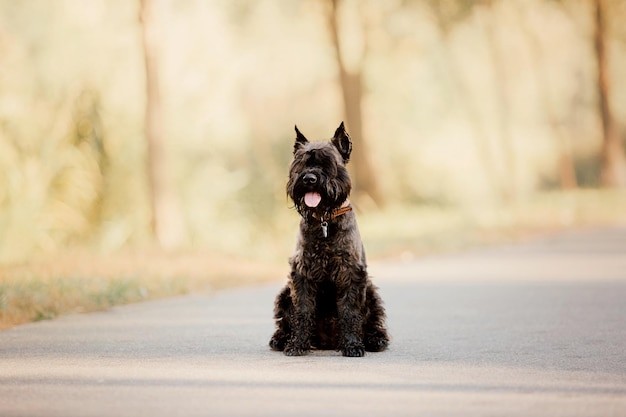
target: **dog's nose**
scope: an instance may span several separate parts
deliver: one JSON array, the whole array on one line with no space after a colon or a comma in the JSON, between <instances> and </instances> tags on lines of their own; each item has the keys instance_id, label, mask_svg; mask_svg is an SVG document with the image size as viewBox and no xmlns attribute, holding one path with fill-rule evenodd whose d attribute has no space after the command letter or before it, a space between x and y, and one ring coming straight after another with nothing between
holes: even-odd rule
<instances>
[{"instance_id":1,"label":"dog's nose","mask_svg":"<svg viewBox=\"0 0 626 417\"><path fill-rule=\"evenodd\" d=\"M317 178L314 174L310 173L306 173L303 178L303 182L308 185L312 185L316 183L317 182Z\"/></svg>"}]
</instances>

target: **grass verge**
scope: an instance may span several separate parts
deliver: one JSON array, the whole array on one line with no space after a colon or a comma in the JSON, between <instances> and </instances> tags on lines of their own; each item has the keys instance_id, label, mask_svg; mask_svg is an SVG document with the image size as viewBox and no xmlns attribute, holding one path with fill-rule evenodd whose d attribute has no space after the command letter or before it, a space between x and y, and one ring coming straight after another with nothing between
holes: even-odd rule
<instances>
[{"instance_id":1,"label":"grass verge","mask_svg":"<svg viewBox=\"0 0 626 417\"><path fill-rule=\"evenodd\" d=\"M116 305L185 294L191 292L205 292L233 286L261 282L279 278L280 268L271 263L261 263L221 257L200 252L168 253L153 252L123 253L106 256L98 256L88 252L59 254L54 258L16 265L0 266L0 329L5 329L23 323L55 318L63 314L104 310Z\"/></svg>"}]
</instances>

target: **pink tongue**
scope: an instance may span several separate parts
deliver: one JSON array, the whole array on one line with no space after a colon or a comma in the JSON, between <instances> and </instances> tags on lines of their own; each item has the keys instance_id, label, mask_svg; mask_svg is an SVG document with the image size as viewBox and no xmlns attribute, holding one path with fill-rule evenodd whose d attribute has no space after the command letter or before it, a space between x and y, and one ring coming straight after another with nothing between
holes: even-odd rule
<instances>
[{"instance_id":1,"label":"pink tongue","mask_svg":"<svg viewBox=\"0 0 626 417\"><path fill-rule=\"evenodd\" d=\"M304 201L307 206L312 208L317 207L321 200L321 196L319 193L313 192L307 192L304 197Z\"/></svg>"}]
</instances>

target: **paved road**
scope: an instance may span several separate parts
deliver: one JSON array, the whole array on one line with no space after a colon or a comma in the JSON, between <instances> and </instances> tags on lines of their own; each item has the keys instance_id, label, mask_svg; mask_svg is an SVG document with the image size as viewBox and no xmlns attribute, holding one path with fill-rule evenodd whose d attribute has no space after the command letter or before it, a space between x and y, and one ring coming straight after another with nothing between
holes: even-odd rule
<instances>
[{"instance_id":1,"label":"paved road","mask_svg":"<svg viewBox=\"0 0 626 417\"><path fill-rule=\"evenodd\" d=\"M305 357L289 358L266 348L274 326L271 320L272 301L281 284L226 291L210 296L192 296L128 306L101 313L74 316L22 326L0 333L0 416L274 416L626 416L626 228L562 235L532 243L458 255L375 265L370 269L387 305L392 344L388 351L359 358L345 358L334 352L317 352Z\"/></svg>"}]
</instances>

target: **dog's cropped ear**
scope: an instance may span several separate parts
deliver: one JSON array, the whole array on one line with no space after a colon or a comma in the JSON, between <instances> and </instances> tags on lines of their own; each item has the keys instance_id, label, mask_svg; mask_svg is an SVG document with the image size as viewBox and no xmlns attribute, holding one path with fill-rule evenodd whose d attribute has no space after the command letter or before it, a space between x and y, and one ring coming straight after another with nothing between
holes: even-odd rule
<instances>
[{"instance_id":1,"label":"dog's cropped ear","mask_svg":"<svg viewBox=\"0 0 626 417\"><path fill-rule=\"evenodd\" d=\"M351 139L344 126L344 123L342 122L335 132L334 136L331 140L331 143L337 148L343 159L344 163L348 163L352 149L352 144Z\"/></svg>"},{"instance_id":2,"label":"dog's cropped ear","mask_svg":"<svg viewBox=\"0 0 626 417\"><path fill-rule=\"evenodd\" d=\"M296 133L296 137L294 145L294 153L301 147L308 143L308 141L306 137L300 132L296 124L295 129Z\"/></svg>"}]
</instances>

